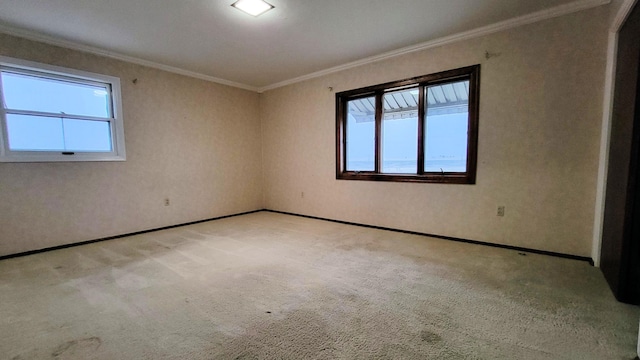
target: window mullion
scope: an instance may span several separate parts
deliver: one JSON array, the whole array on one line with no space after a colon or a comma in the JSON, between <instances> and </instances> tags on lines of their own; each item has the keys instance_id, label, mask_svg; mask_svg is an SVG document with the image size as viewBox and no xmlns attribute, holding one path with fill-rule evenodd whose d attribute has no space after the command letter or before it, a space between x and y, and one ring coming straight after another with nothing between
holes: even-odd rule
<instances>
[{"instance_id":1,"label":"window mullion","mask_svg":"<svg viewBox=\"0 0 640 360\"><path fill-rule=\"evenodd\" d=\"M383 92L379 91L380 92L376 92L376 96L375 103L376 101L375 114L375 173L381 173L381 166L382 158L381 154L382 150L382 125L383 103Z\"/></svg>"},{"instance_id":2,"label":"window mullion","mask_svg":"<svg viewBox=\"0 0 640 360\"><path fill-rule=\"evenodd\" d=\"M424 175L425 142L424 129L426 129L425 119L426 117L426 110L427 103L425 100L425 90L426 86L422 85L419 87L418 102L418 134L417 138L418 143L417 166L417 173L420 175Z\"/></svg>"}]
</instances>

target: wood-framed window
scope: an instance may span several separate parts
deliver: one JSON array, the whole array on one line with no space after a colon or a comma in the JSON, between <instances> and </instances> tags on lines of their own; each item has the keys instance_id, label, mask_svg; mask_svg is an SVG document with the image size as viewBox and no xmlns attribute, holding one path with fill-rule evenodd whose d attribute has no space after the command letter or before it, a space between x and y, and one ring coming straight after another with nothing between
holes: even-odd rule
<instances>
[{"instance_id":1,"label":"wood-framed window","mask_svg":"<svg viewBox=\"0 0 640 360\"><path fill-rule=\"evenodd\" d=\"M424 182L464 184L476 184L480 64L467 67L369 87L336 93L336 179L351 180Z\"/></svg>"}]
</instances>

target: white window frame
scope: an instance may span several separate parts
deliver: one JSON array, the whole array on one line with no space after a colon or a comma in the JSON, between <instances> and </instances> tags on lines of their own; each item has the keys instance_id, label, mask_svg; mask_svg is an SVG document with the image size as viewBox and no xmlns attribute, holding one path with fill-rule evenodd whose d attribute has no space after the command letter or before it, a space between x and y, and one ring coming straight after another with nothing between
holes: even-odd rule
<instances>
[{"instance_id":1,"label":"white window frame","mask_svg":"<svg viewBox=\"0 0 640 360\"><path fill-rule=\"evenodd\" d=\"M65 162L88 161L125 161L126 157L120 81L120 78L72 69L8 57L0 56L0 70L9 70L30 75L36 74L46 78L57 79L65 79L84 84L93 85L99 84L111 90L110 97L112 114L110 119L106 119L110 124L112 148L112 152L90 152L32 151L13 151L9 149L7 121L7 109L4 103L3 86L0 78L0 132L0 162ZM28 111L20 111L20 113L31 113ZM90 116L81 118L90 120ZM11 114L19 111L10 111Z\"/></svg>"}]
</instances>

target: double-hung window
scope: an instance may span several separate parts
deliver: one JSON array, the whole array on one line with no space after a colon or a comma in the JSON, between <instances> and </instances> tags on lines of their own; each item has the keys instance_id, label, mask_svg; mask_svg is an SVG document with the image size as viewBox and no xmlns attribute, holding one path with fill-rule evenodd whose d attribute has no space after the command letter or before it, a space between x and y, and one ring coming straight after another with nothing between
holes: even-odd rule
<instances>
[{"instance_id":1,"label":"double-hung window","mask_svg":"<svg viewBox=\"0 0 640 360\"><path fill-rule=\"evenodd\" d=\"M336 94L336 133L337 179L475 184L476 175L479 92L479 65L343 92Z\"/></svg>"},{"instance_id":2,"label":"double-hung window","mask_svg":"<svg viewBox=\"0 0 640 360\"><path fill-rule=\"evenodd\" d=\"M119 78L59 67L0 56L0 99L2 106L0 110L0 161L7 162L89 161L102 161L125 160L124 133L121 106L120 83Z\"/></svg>"}]
</instances>

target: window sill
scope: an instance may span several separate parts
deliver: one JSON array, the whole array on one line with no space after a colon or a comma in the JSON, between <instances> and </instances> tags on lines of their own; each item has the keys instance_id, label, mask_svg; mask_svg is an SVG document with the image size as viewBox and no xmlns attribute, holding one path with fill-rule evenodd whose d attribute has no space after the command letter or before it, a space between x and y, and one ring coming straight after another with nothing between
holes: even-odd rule
<instances>
[{"instance_id":1,"label":"window sill","mask_svg":"<svg viewBox=\"0 0 640 360\"><path fill-rule=\"evenodd\" d=\"M41 154L27 155L23 154L17 155L8 155L0 156L0 163L21 163L44 162L95 162L118 161L126 161L126 155L102 155L77 153L73 155L55 155L49 154L45 155Z\"/></svg>"},{"instance_id":2,"label":"window sill","mask_svg":"<svg viewBox=\"0 0 640 360\"><path fill-rule=\"evenodd\" d=\"M471 185L475 184L475 179L468 174L458 173L430 174L421 175L411 174L383 174L364 172L341 172L336 175L336 179L341 180L379 181L396 182L430 183L453 184L462 184Z\"/></svg>"}]
</instances>

